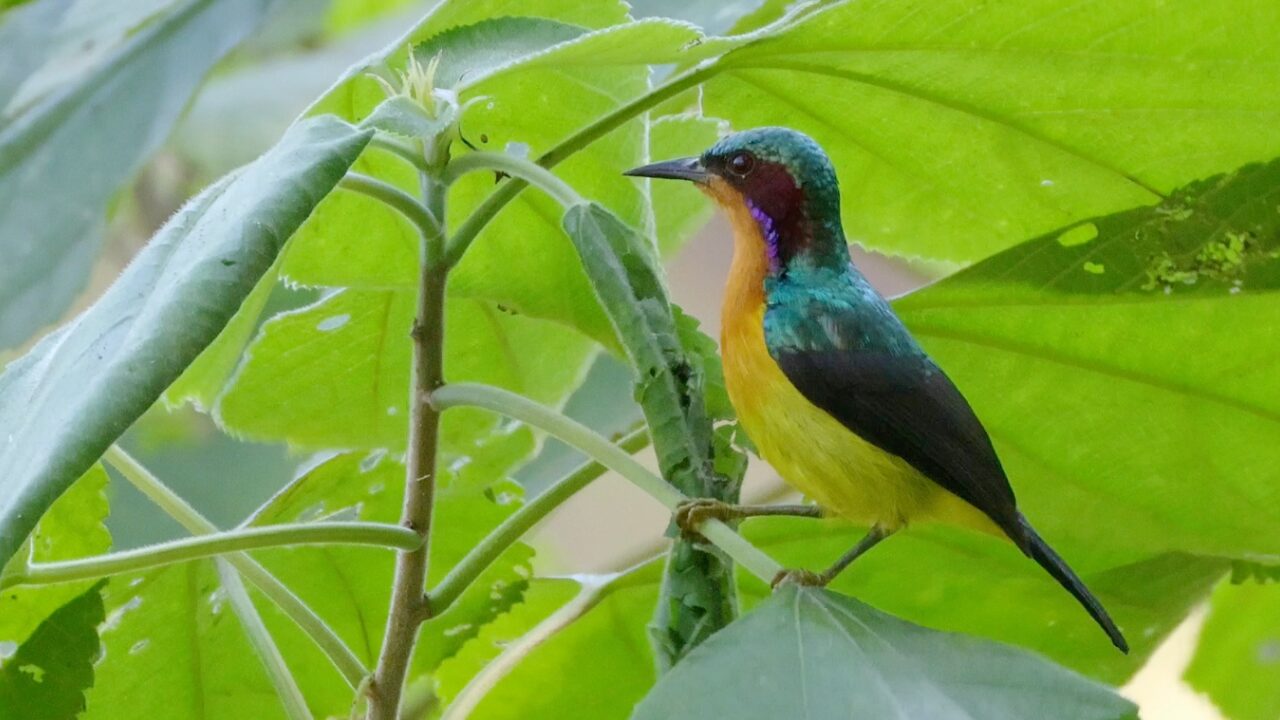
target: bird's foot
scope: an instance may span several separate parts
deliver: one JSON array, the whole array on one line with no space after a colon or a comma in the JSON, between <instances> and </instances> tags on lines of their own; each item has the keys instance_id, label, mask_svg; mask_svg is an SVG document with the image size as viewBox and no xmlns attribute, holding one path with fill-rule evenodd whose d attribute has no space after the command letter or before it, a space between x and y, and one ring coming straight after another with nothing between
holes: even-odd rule
<instances>
[{"instance_id":1,"label":"bird's foot","mask_svg":"<svg viewBox=\"0 0 1280 720\"><path fill-rule=\"evenodd\" d=\"M674 512L674 522L684 538L701 541L702 537L698 531L698 527L705 521L709 519L716 519L725 521L736 518L735 506L718 500L707 498L689 500L680 504Z\"/></svg>"},{"instance_id":2,"label":"bird's foot","mask_svg":"<svg viewBox=\"0 0 1280 720\"><path fill-rule=\"evenodd\" d=\"M777 573L771 583L771 588L776 589L785 584L790 583L805 587L825 587L831 579L824 574L819 574L805 569L785 569Z\"/></svg>"}]
</instances>

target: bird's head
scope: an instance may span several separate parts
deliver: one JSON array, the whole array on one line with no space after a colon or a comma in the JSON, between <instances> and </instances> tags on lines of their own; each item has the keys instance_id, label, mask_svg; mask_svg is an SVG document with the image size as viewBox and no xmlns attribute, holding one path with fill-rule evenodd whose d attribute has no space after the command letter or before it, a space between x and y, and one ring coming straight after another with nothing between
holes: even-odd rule
<instances>
[{"instance_id":1,"label":"bird's head","mask_svg":"<svg viewBox=\"0 0 1280 720\"><path fill-rule=\"evenodd\" d=\"M627 175L692 181L724 208L737 223L752 223L759 229L760 247L738 249L765 253L773 273L784 272L796 262L844 268L850 260L840 223L839 188L834 169L824 150L807 135L788 128L764 127L732 134L719 141L700 156L660 162L629 170Z\"/></svg>"}]
</instances>

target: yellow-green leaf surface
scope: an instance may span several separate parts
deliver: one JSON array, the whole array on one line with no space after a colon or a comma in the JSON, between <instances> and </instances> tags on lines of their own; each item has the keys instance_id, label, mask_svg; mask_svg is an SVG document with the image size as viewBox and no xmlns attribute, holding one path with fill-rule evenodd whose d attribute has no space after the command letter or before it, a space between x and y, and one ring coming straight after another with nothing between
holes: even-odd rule
<instances>
[{"instance_id":1,"label":"yellow-green leaf surface","mask_svg":"<svg viewBox=\"0 0 1280 720\"><path fill-rule=\"evenodd\" d=\"M0 382L0 516L0 561L10 558L47 508L140 416L226 326L290 236L343 175L371 135L327 116L296 125L267 155L199 195L162 228L113 286L88 310L6 367Z\"/></svg>"},{"instance_id":2,"label":"yellow-green leaf surface","mask_svg":"<svg viewBox=\"0 0 1280 720\"><path fill-rule=\"evenodd\" d=\"M965 393L990 432L1025 513L1066 558L1087 558L1095 568L1123 565L1171 551L1244 559L1280 553L1280 490L1273 470L1280 464L1280 382L1274 368L1280 328L1268 320L1280 307L1280 161L1245 168L1180 188L1162 204L1095 219L1087 232L1053 233L1021 245L894 303L903 320Z\"/></svg>"},{"instance_id":3,"label":"yellow-green leaf surface","mask_svg":"<svg viewBox=\"0 0 1280 720\"><path fill-rule=\"evenodd\" d=\"M382 291L349 290L337 292L313 305L270 319L250 346L241 368L218 406L219 421L234 432L256 439L284 440L299 447L403 449L407 435L411 345L409 338L415 301L410 290ZM560 402L581 378L594 351L590 342L567 328L518 315L491 303L454 298L447 302L445 360L446 380L486 382L553 404ZM446 462L478 451L476 438L500 422L487 412L461 410L448 413L443 424L442 447ZM503 444L522 439L525 453L532 449L529 431L513 425Z\"/></svg>"},{"instance_id":4,"label":"yellow-green leaf surface","mask_svg":"<svg viewBox=\"0 0 1280 720\"><path fill-rule=\"evenodd\" d=\"M1048 720L1118 720L1138 717L1135 707L1109 689L1026 652L970 637L926 630L878 611L854 599L825 590L788 586L782 588L744 617L694 651L675 669L663 676L632 717L636 720L691 720L697 718L734 718L762 720L784 717L833 718L898 718L904 720L1019 720L1032 717Z\"/></svg>"},{"instance_id":5,"label":"yellow-green leaf surface","mask_svg":"<svg viewBox=\"0 0 1280 720\"><path fill-rule=\"evenodd\" d=\"M106 495L108 477L101 465L95 464L61 497L49 508L24 544L5 566L5 570L17 570L28 563L67 560L106 553L111 548L111 538L104 524L109 513ZM0 656L6 655L5 647L11 649L22 643L49 614L85 591L92 585L92 580L51 585L12 587L0 594Z\"/></svg>"},{"instance_id":6,"label":"yellow-green leaf surface","mask_svg":"<svg viewBox=\"0 0 1280 720\"><path fill-rule=\"evenodd\" d=\"M98 626L105 619L101 590L106 581L99 581L88 589L81 591L52 613L10 657L0 660L0 717L27 720L63 720L75 717L85 706L84 693L94 682L93 663L99 652Z\"/></svg>"},{"instance_id":7,"label":"yellow-green leaf surface","mask_svg":"<svg viewBox=\"0 0 1280 720\"><path fill-rule=\"evenodd\" d=\"M1027 648L1087 675L1111 683L1122 683L1141 667L1159 645L1201 601L1224 574L1229 563L1174 552L1115 568L1101 563L1083 552L1062 552L1114 618L1131 644L1131 654L1120 654L1077 602L1037 565L1004 540L956 528L922 524L899 533L862 557L830 587L906 620L930 628L969 634ZM742 532L785 566L821 570L832 563L864 536L866 528L836 522L772 518L748 521ZM742 585L748 599L764 597L764 584L744 579Z\"/></svg>"},{"instance_id":8,"label":"yellow-green leaf surface","mask_svg":"<svg viewBox=\"0 0 1280 720\"><path fill-rule=\"evenodd\" d=\"M112 720L132 718L230 720L250 717L263 720L285 719L283 708L222 589L212 562L206 560L165 567L142 574L113 578L105 594L107 617L101 633L104 652L95 669L95 683L87 694L88 710L80 716L85 720Z\"/></svg>"},{"instance_id":9,"label":"yellow-green leaf surface","mask_svg":"<svg viewBox=\"0 0 1280 720\"><path fill-rule=\"evenodd\" d=\"M457 3L445 3L410 36L427 41L417 50L424 59L441 56L440 82L456 91L467 106L459 125L464 139L481 149L539 156L575 131L649 89L647 60L670 60L698 34L690 26L657 20L625 25L625 8L607 1L564 8L549 2L536 9L543 18L498 18L475 24L483 15L461 15ZM450 281L453 295L493 301L528 315L566 323L605 343L613 337L559 224L560 206L536 191L527 191L501 211L480 235ZM287 258L284 273L291 281L308 285L366 288L411 287L416 286L417 238L401 218L365 198L340 193L325 203L301 233ZM640 185L621 176L621 170L646 162L647 123L638 116L561 164L555 172L588 197L605 205L634 227L647 228L648 206ZM357 121L384 99L382 89L371 79L352 76L316 105ZM458 227L495 187L492 173L474 173L454 185L447 210L450 227ZM356 167L417 193L417 177L403 163L382 153L369 153ZM399 68L404 59L393 53L387 61ZM665 129L668 135L692 125L676 124Z\"/></svg>"},{"instance_id":10,"label":"yellow-green leaf surface","mask_svg":"<svg viewBox=\"0 0 1280 720\"><path fill-rule=\"evenodd\" d=\"M832 154L842 183L844 225L850 239L890 253L971 262L1068 222L1148 203L1187 181L1280 155L1280 84L1280 46L1271 41L1280 30L1280 5L1251 0L1100 2L1065 0L990 3L979 0L914 0L907 2L842 2L814 11L787 31L737 50L726 60L730 69L706 83L701 107L741 128L770 124L788 125L812 134Z\"/></svg>"},{"instance_id":11,"label":"yellow-green leaf surface","mask_svg":"<svg viewBox=\"0 0 1280 720\"><path fill-rule=\"evenodd\" d=\"M484 670L487 689L466 715L473 720L525 720L529 718L591 718L595 720L623 720L655 681L655 666L644 625L656 602L662 569L660 563L651 562L616 578L584 577L585 588L565 603L561 588L537 608L542 614L563 601L552 624L543 628L545 635L528 638L521 633L537 619L521 618L522 608L515 609L509 625L496 627L477 638L462 655L442 667L443 695L454 700L480 658L502 651L512 653L496 666Z\"/></svg>"},{"instance_id":12,"label":"yellow-green leaf surface","mask_svg":"<svg viewBox=\"0 0 1280 720\"><path fill-rule=\"evenodd\" d=\"M273 0L186 0L156 17L129 17L140 29L99 62L71 75L0 125L0 278L0 347L15 347L42 326L55 321L66 309L87 280L110 199L162 142L210 67L256 27L274 4ZM95 43L87 38L77 53L93 50ZM5 58L4 65L22 63L22 58ZM84 15L82 7L69 12Z\"/></svg>"},{"instance_id":13,"label":"yellow-green leaf surface","mask_svg":"<svg viewBox=\"0 0 1280 720\"><path fill-rule=\"evenodd\" d=\"M394 573L394 554L382 548L337 547L280 549L257 554L262 563L313 608L369 668L376 664L385 626ZM255 525L335 519L395 523L399 520L405 473L404 465L380 453L366 456L342 454L320 463L278 494L250 522ZM522 489L504 476L514 459L486 453L469 462L451 462L439 476L428 584L439 582L482 537L521 505ZM488 622L521 600L527 580L532 550L519 543L503 553L449 609L423 624L413 670L415 677L432 670L457 651ZM309 702L318 714L341 714L352 700L352 691L310 641L264 600L260 609Z\"/></svg>"},{"instance_id":14,"label":"yellow-green leaf surface","mask_svg":"<svg viewBox=\"0 0 1280 720\"><path fill-rule=\"evenodd\" d=\"M1240 585L1225 583L1218 587L1213 596L1209 615L1201 631L1197 648L1185 675L1187 682L1198 691L1205 693L1230 720L1271 720L1280 715L1280 585L1247 582Z\"/></svg>"}]
</instances>

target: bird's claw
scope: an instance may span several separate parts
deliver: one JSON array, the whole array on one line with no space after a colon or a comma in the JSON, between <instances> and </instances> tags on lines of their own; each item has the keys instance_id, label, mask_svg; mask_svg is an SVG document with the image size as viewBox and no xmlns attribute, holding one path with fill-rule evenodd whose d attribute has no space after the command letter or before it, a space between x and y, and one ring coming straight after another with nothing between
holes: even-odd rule
<instances>
[{"instance_id":1,"label":"bird's claw","mask_svg":"<svg viewBox=\"0 0 1280 720\"><path fill-rule=\"evenodd\" d=\"M674 521L682 536L688 539L701 539L698 528L701 523L709 519L727 520L733 517L732 506L721 501L707 498L687 500L676 507L674 514Z\"/></svg>"},{"instance_id":2,"label":"bird's claw","mask_svg":"<svg viewBox=\"0 0 1280 720\"><path fill-rule=\"evenodd\" d=\"M829 582L829 578L814 572L802 569L783 569L776 574L771 583L771 588L776 590L781 586L788 583L794 584L804 587L823 587Z\"/></svg>"}]
</instances>

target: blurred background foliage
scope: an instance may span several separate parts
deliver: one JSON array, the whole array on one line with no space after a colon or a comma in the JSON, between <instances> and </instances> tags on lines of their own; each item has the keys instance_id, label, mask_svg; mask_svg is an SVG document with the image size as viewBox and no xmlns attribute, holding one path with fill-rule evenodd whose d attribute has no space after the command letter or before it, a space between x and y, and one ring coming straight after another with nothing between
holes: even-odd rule
<instances>
[{"instance_id":1,"label":"blurred background foliage","mask_svg":"<svg viewBox=\"0 0 1280 720\"><path fill-rule=\"evenodd\" d=\"M1124 683L1152 653L1156 659L1129 686L1151 717L1266 719L1280 718L1280 601L1275 584L1224 582L1231 558L1272 562L1280 552L1276 427L1280 404L1273 364L1280 331L1268 322L1277 275L1274 253L1274 166L1226 174L1279 155L1275 9L1240 1L1225 11L1183 2L1156 12L1149 4L1061 5L1036 22L1037 3L1008 13L1010 26L967 24L959 3L939 3L909 14L890 7L855 8L811 29L750 48L732 70L665 108L730 119L735 127L784 122L812 133L831 149L844 181L846 221L862 266L886 294L913 289L977 261L968 269L898 303L904 318L969 393L1000 447L1028 512L1125 620L1139 652L1131 659L1110 656L1069 601L1002 543L937 527L911 533L867 557L835 588L914 621L1030 646L1106 682ZM21 142L24 124L41 112L69 139L60 148L100 160L73 199L8 210L0 233L73 202L104 209L49 224L70 240L62 263L28 291L0 271L0 361L18 356L40 332L91 303L181 203L222 175L262 154L307 109L360 112L361 79L333 88L345 70L400 38L435 2L332 0L209 3L145 0L112 4L45 0L1 3L0 42L43 48L30 67L0 67L0 168L35 146ZM254 375L250 365L213 411L213 395L175 393L131 428L123 443L219 526L234 526L291 480L315 482L360 458L331 451L394 447L398 425L351 416L339 431L308 417L357 403L305 392L328 374ZM584 603L575 623L499 684L477 718L587 704L598 717L623 716L651 685L642 625L613 632L618 617L646 617L658 591L652 562L599 587L539 579L493 607L498 621L463 635L445 657L419 660L440 670L439 698L460 694L482 663L565 603ZM342 331L358 336L362 311L403 306L403 264L342 262L361 248L341 245L318 222L304 230L263 300L261 319L292 313L252 337L259 352L285 352L327 317L355 317ZM539 555L509 558L505 578L532 561L540 574L623 572L659 552L662 513L615 479L605 479L565 507L531 541ZM558 326L504 316L500 332L557 337L564 373L535 386L554 402L583 378L564 404L567 413L604 433L622 432L638 419L627 367ZM667 243L673 297L716 335L718 294L727 259L726 228L713 222L685 247ZM634 1L633 16L687 19L711 34L750 30L780 16L788 2ZM838 552L859 529L770 519L747 524L747 535L785 562L814 565ZM525 141L542 151L553 139L539 124L566 111L528 103L516 110L475 105L463 122L464 137L497 150ZM682 188L654 187L654 219L624 180L598 190L633 225L657 224L664 244L710 217ZM678 119L642 138L637 132L564 171L587 182L652 141L654 156L688 153L716 134L715 124ZM122 549L183 535L181 529L121 481L109 484L111 544ZM494 466L499 475L535 446L537 457L513 472L526 498L577 465L576 454L529 436L515 439ZM583 657L611 658L610 676L630 678L606 699L534 692L559 667ZM478 254L456 280L461 314L506 301L495 247L491 261ZM141 37L158 58L170 52L172 71L113 86L106 58ZM1229 222L1257 218L1270 236L1254 238L1247 273L1203 262L1206 236L1230 252ZM317 214L335 223L384 223L370 236L381 260L395 253L396 230L349 199L326 201ZM605 26L625 19L623 5L545 2L537 10L569 22ZM530 286L509 290L517 310L561 322L581 304ZM5 197L53 197L69 178L4 175ZM517 3L452 4L433 29L491 14L527 12ZM523 100L529 76L495 77L470 91ZM779 498L786 492L758 461L747 489L751 498ZM1092 306L1086 298L1142 290L1176 301ZM535 221L550 203L530 198L509 213L505 233ZM638 70L612 70L617 94L636 95L647 82ZM465 209L489 191L488 177L459 187ZM124 92L133 99L116 118L96 98ZM213 581L184 569L154 579L155 584ZM607 326L587 314L568 320L599 339ZM381 616L350 621L350 632L380 634ZM496 422L475 420L457 431L500 435ZM1178 502L1164 502L1168 478L1183 478ZM454 474L483 472L459 454ZM129 590L112 589L108 605L129 603ZM748 579L744 597L759 601L764 589ZM1225 343L1206 353L1194 349L1207 338ZM291 560L283 552L273 567L286 574ZM1230 32L1210 32L1231 12ZM133 141L106 140L114 127ZM394 518L386 507L361 517ZM1212 480L1195 485L1199 463ZM345 387L366 398L358 377ZM474 372L510 373L495 363ZM204 13L203 26L177 23ZM366 156L364 171L386 168Z\"/></svg>"}]
</instances>

